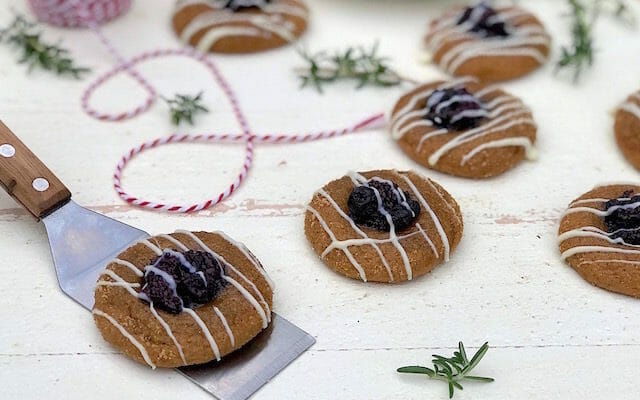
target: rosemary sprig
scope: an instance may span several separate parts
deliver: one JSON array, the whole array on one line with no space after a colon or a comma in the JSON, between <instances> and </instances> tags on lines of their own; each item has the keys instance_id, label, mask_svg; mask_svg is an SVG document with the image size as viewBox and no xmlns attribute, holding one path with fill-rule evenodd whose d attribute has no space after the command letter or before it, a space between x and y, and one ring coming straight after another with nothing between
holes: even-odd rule
<instances>
[{"instance_id":1,"label":"rosemary sprig","mask_svg":"<svg viewBox=\"0 0 640 400\"><path fill-rule=\"evenodd\" d=\"M594 57L593 52L593 36L592 29L595 19L589 19L587 16L587 8L578 0L568 0L571 10L572 20L572 43L570 47L564 45L561 49L561 56L557 64L557 69L561 69L567 67L574 67L574 81L578 80L581 73L585 66L592 66Z\"/></svg>"},{"instance_id":2,"label":"rosemary sprig","mask_svg":"<svg viewBox=\"0 0 640 400\"><path fill-rule=\"evenodd\" d=\"M171 120L174 125L179 125L183 120L192 125L194 124L193 118L195 114L202 113L207 113L210 111L201 104L202 98L202 91L195 96L177 94L171 99L161 97L169 105L171 117Z\"/></svg>"},{"instance_id":3,"label":"rosemary sprig","mask_svg":"<svg viewBox=\"0 0 640 400\"><path fill-rule=\"evenodd\" d=\"M298 75L302 81L302 88L312 84L321 94L324 84L343 79L353 79L357 81L357 89L367 85L381 86L385 87L397 85L403 80L387 63L387 59L378 55L378 44L376 43L368 50L363 47L350 47L343 51L330 55L326 52L310 53L302 49L298 52L306 62L306 66L297 70Z\"/></svg>"},{"instance_id":4,"label":"rosemary sprig","mask_svg":"<svg viewBox=\"0 0 640 400\"><path fill-rule=\"evenodd\" d=\"M399 368L396 372L403 373L422 374L426 375L431 379L447 382L449 387L449 398L453 397L455 389L464 390L459 381L466 380L470 380L484 382L493 382L494 378L470 375L470 373L479 363L489 349L488 342L485 342L469 361L463 343L459 342L458 349L450 359L439 355L433 355L433 369L420 366L410 366Z\"/></svg>"},{"instance_id":5,"label":"rosemary sprig","mask_svg":"<svg viewBox=\"0 0 640 400\"><path fill-rule=\"evenodd\" d=\"M59 75L68 74L77 79L83 74L89 72L89 68L76 66L74 62L69 56L69 51L59 46L59 44L48 44L42 40L42 33L37 27L35 23L29 21L21 15L16 15L12 23L6 27L0 30L0 42L4 42L21 49L22 53L18 62L28 64L29 72L36 67L40 67L45 70L52 71Z\"/></svg>"},{"instance_id":6,"label":"rosemary sprig","mask_svg":"<svg viewBox=\"0 0 640 400\"><path fill-rule=\"evenodd\" d=\"M574 83L578 80L581 74L584 69L593 65L594 59L594 25L604 9L609 11L616 19L629 25L635 25L635 17L630 11L624 0L590 0L590 4L580 0L567 0L571 11L572 24L571 29L572 41L571 45L562 47L560 59L558 60L556 68L558 70L569 67L574 69Z\"/></svg>"}]
</instances>

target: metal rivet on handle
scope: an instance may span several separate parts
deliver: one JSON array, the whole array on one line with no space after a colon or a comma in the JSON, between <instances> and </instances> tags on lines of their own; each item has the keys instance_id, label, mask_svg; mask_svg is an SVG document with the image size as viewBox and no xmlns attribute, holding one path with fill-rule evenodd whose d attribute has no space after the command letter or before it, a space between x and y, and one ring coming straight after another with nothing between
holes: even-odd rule
<instances>
[{"instance_id":1,"label":"metal rivet on handle","mask_svg":"<svg viewBox=\"0 0 640 400\"><path fill-rule=\"evenodd\" d=\"M15 154L15 149L12 145L8 144L4 144L0 145L0 154L2 157L9 158L14 156Z\"/></svg>"},{"instance_id":2,"label":"metal rivet on handle","mask_svg":"<svg viewBox=\"0 0 640 400\"><path fill-rule=\"evenodd\" d=\"M43 192L47 190L49 187L49 182L44 178L37 178L33 180L32 185L35 190L39 192Z\"/></svg>"}]
</instances>

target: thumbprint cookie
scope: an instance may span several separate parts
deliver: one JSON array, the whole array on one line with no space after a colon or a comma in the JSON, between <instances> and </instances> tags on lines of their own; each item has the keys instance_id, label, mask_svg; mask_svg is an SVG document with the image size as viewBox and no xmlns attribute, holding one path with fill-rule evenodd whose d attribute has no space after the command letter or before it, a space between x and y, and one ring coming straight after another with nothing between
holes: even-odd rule
<instances>
[{"instance_id":1,"label":"thumbprint cookie","mask_svg":"<svg viewBox=\"0 0 640 400\"><path fill-rule=\"evenodd\" d=\"M640 169L640 91L629 96L625 102L620 106L616 112L614 129L616 141L624 156L635 168Z\"/></svg>"},{"instance_id":2,"label":"thumbprint cookie","mask_svg":"<svg viewBox=\"0 0 640 400\"><path fill-rule=\"evenodd\" d=\"M104 339L133 359L152 367L175 367L204 363L221 358L246 344L270 324L273 292L273 285L257 258L242 244L221 233L178 231L170 235L159 235L143 240L128 248L109 263L97 283L93 312L94 320Z\"/></svg>"},{"instance_id":3,"label":"thumbprint cookie","mask_svg":"<svg viewBox=\"0 0 640 400\"><path fill-rule=\"evenodd\" d=\"M562 258L586 280L592 284L610 291L640 298L640 186L629 184L612 184L597 187L573 201L561 219L558 240Z\"/></svg>"},{"instance_id":4,"label":"thumbprint cookie","mask_svg":"<svg viewBox=\"0 0 640 400\"><path fill-rule=\"evenodd\" d=\"M542 23L532 14L518 7L493 8L482 2L466 8L456 7L430 23L425 41L435 63L450 74L457 76L473 76L484 81L502 81L517 78L527 74L544 64L549 56L551 40Z\"/></svg>"},{"instance_id":5,"label":"thumbprint cookie","mask_svg":"<svg viewBox=\"0 0 640 400\"><path fill-rule=\"evenodd\" d=\"M458 176L472 178L485 178L498 175L508 170L525 158L534 159L537 155L534 147L537 129L530 110L517 98L496 87L480 83L471 77L448 82L440 81L421 85L400 98L391 114L391 134L401 148L414 160L428 168Z\"/></svg>"},{"instance_id":6,"label":"thumbprint cookie","mask_svg":"<svg viewBox=\"0 0 640 400\"><path fill-rule=\"evenodd\" d=\"M308 8L298 0L178 0L172 20L173 28L181 40L203 52L228 53L251 53L280 47L296 41L307 28Z\"/></svg>"},{"instance_id":7,"label":"thumbprint cookie","mask_svg":"<svg viewBox=\"0 0 640 400\"><path fill-rule=\"evenodd\" d=\"M458 205L451 195L436 183L411 171L380 170L358 173L353 172L342 178L331 182L316 192L307 208L305 219L305 234L313 249L330 268L347 277L364 281L385 282L399 282L411 280L429 272L442 262L449 260L450 254L457 246L461 239L463 230L462 216Z\"/></svg>"}]
</instances>

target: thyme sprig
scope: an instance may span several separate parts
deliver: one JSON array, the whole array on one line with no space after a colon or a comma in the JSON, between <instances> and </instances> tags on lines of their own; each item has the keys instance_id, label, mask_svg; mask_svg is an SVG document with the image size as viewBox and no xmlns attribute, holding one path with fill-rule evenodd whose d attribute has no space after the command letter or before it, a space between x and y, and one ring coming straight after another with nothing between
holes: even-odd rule
<instances>
[{"instance_id":1,"label":"thyme sprig","mask_svg":"<svg viewBox=\"0 0 640 400\"><path fill-rule=\"evenodd\" d=\"M443 381L448 383L449 391L449 398L453 397L455 389L463 390L460 380L469 380L483 382L493 382L494 378L470 375L471 371L477 366L487 352L489 348L488 342L485 342L469 361L463 343L459 342L458 349L450 359L439 355L433 355L433 369L421 366L408 366L397 369L397 372L402 373L423 374L431 379Z\"/></svg>"},{"instance_id":2,"label":"thyme sprig","mask_svg":"<svg viewBox=\"0 0 640 400\"><path fill-rule=\"evenodd\" d=\"M16 15L12 23L6 27L0 30L0 42L7 43L15 47L20 49L22 53L18 61L28 65L28 70L30 71L37 67L54 72L58 75L68 74L78 79L85 73L90 72L89 68L76 66L74 61L70 58L68 50L61 47L57 44L50 44L43 41L42 32L37 28L37 24L28 20L24 17L20 15Z\"/></svg>"},{"instance_id":3,"label":"thyme sprig","mask_svg":"<svg viewBox=\"0 0 640 400\"><path fill-rule=\"evenodd\" d=\"M169 106L170 110L171 120L174 125L179 125L183 120L187 122L191 125L195 124L193 120L195 114L202 113L209 113L208 109L201 104L203 92L199 92L196 96L177 94L172 98L170 99L163 97L162 98Z\"/></svg>"},{"instance_id":4,"label":"thyme sprig","mask_svg":"<svg viewBox=\"0 0 640 400\"><path fill-rule=\"evenodd\" d=\"M332 55L324 51L313 53L300 49L299 53L306 63L306 67L296 70L302 82L302 87L312 85L322 94L324 84L342 80L352 79L357 81L357 89L369 85L385 87L399 85L403 80L388 64L388 59L377 55L378 45L376 42L369 50L363 47L349 47L345 50L336 52Z\"/></svg>"},{"instance_id":5,"label":"thyme sprig","mask_svg":"<svg viewBox=\"0 0 640 400\"><path fill-rule=\"evenodd\" d=\"M561 47L561 56L557 63L556 69L558 70L569 67L574 69L574 82L578 80L583 70L593 65L594 59L594 26L602 11L607 11L617 19L629 25L635 25L635 18L629 9L624 0L593 0L589 3L579 0L567 0L570 8L572 44Z\"/></svg>"}]
</instances>

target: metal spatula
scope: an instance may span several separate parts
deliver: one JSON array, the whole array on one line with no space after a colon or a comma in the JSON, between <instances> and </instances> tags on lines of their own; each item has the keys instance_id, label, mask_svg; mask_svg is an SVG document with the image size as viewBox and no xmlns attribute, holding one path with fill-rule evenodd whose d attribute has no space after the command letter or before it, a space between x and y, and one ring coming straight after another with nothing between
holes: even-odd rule
<instances>
[{"instance_id":1,"label":"metal spatula","mask_svg":"<svg viewBox=\"0 0 640 400\"><path fill-rule=\"evenodd\" d=\"M89 310L93 307L95 285L101 272L109 261L133 243L150 235L143 231L81 207L71 200L71 193L35 155L0 121L0 182L7 192L24 206L28 211L45 224L60 287L70 297ZM181 368L177 370L208 392L221 400L245 400L312 345L315 339L280 316L274 315L271 326L245 348L218 363L212 363L200 366Z\"/></svg>"}]
</instances>

